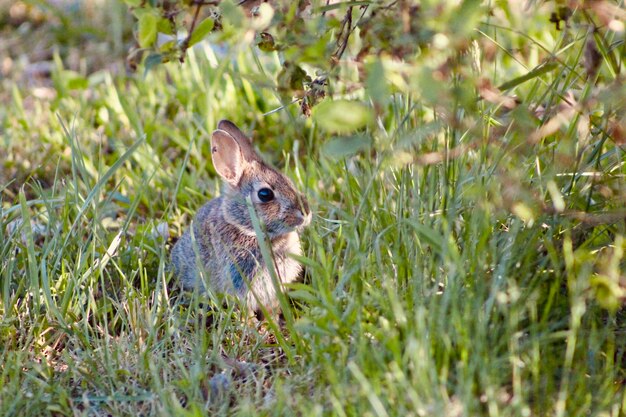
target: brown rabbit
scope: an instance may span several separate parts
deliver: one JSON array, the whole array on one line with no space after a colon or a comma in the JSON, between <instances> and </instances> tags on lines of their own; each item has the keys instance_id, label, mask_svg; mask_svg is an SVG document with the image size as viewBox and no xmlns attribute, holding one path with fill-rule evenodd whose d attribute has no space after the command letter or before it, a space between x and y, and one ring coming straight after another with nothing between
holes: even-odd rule
<instances>
[{"instance_id":1,"label":"brown rabbit","mask_svg":"<svg viewBox=\"0 0 626 417\"><path fill-rule=\"evenodd\" d=\"M229 120L221 120L212 135L211 150L214 167L223 180L225 185L223 195L210 201L199 209L190 229L186 231L173 248L171 257L175 272L185 289L197 289L237 295L246 305L250 312L261 312L260 303L271 312L277 311L279 304L272 278L263 257L246 202L249 197L270 241L276 273L280 283L289 283L296 279L301 270L300 264L289 255L302 255L299 232L312 221L308 203L288 178L262 161L254 149L250 140Z\"/></svg>"}]
</instances>

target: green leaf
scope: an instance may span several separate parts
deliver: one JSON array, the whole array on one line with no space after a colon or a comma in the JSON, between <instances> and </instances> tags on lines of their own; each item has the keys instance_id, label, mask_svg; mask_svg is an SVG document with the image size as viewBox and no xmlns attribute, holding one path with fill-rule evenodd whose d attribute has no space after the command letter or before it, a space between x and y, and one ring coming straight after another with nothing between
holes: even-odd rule
<instances>
[{"instance_id":1,"label":"green leaf","mask_svg":"<svg viewBox=\"0 0 626 417\"><path fill-rule=\"evenodd\" d=\"M30 213L28 209L28 205L23 186L19 193L19 198L21 210L23 230L24 230L26 240L27 264L28 268L25 272L30 280L30 290L34 295L33 300L38 311L39 308L40 298L40 289L39 272L37 266L37 256L35 247Z\"/></svg>"},{"instance_id":2,"label":"green leaf","mask_svg":"<svg viewBox=\"0 0 626 417\"><path fill-rule=\"evenodd\" d=\"M418 82L416 87L418 87L421 94L421 99L428 104L439 104L445 101L449 93L449 89L447 85L437 80L433 77L434 69L427 66L424 66L419 73L417 78Z\"/></svg>"},{"instance_id":3,"label":"green leaf","mask_svg":"<svg viewBox=\"0 0 626 417\"><path fill-rule=\"evenodd\" d=\"M328 64L328 56L330 55L333 43L332 39L333 35L332 30L319 35L318 39L314 41L311 39L307 44L295 42L285 52L285 59L300 63L307 63L324 68L323 67Z\"/></svg>"},{"instance_id":4,"label":"green leaf","mask_svg":"<svg viewBox=\"0 0 626 417\"><path fill-rule=\"evenodd\" d=\"M604 308L610 311L615 312L620 306L620 299L626 295L625 291L620 287L619 282L606 275L597 275L590 279L591 286L595 289L596 301Z\"/></svg>"},{"instance_id":5,"label":"green leaf","mask_svg":"<svg viewBox=\"0 0 626 417\"><path fill-rule=\"evenodd\" d=\"M332 4L328 4L322 7L315 9L315 13L322 13L338 9L343 8L358 6L367 6L371 5L374 1L369 0L367 1L357 1L337 2Z\"/></svg>"},{"instance_id":6,"label":"green leaf","mask_svg":"<svg viewBox=\"0 0 626 417\"><path fill-rule=\"evenodd\" d=\"M224 24L226 23L231 25L236 28L241 28L244 22L245 15L241 7L237 6L237 5L234 1L230 0L231 1L220 1L219 6L223 20L222 23Z\"/></svg>"},{"instance_id":7,"label":"green leaf","mask_svg":"<svg viewBox=\"0 0 626 417\"><path fill-rule=\"evenodd\" d=\"M144 71L144 76L153 68L163 62L163 56L160 54L155 54L150 54L146 59L144 63L145 70Z\"/></svg>"},{"instance_id":8,"label":"green leaf","mask_svg":"<svg viewBox=\"0 0 626 417\"><path fill-rule=\"evenodd\" d=\"M473 31L481 17L484 15L484 8L482 5L480 0L464 0L456 12L452 14L452 17L450 23L450 28L455 32L457 36L466 36Z\"/></svg>"},{"instance_id":9,"label":"green leaf","mask_svg":"<svg viewBox=\"0 0 626 417\"><path fill-rule=\"evenodd\" d=\"M263 32L258 35L257 45L259 49L265 52L268 52L273 51L277 49L276 46L275 41L272 35L271 34L266 32Z\"/></svg>"},{"instance_id":10,"label":"green leaf","mask_svg":"<svg viewBox=\"0 0 626 417\"><path fill-rule=\"evenodd\" d=\"M344 158L356 154L357 152L371 148L371 138L364 135L352 135L354 136L340 137L333 137L324 144L323 149L324 153L334 158Z\"/></svg>"},{"instance_id":11,"label":"green leaf","mask_svg":"<svg viewBox=\"0 0 626 417\"><path fill-rule=\"evenodd\" d=\"M188 46L191 46L201 41L214 27L214 20L210 17L205 19L196 26L189 40Z\"/></svg>"},{"instance_id":12,"label":"green leaf","mask_svg":"<svg viewBox=\"0 0 626 417\"><path fill-rule=\"evenodd\" d=\"M277 82L280 89L287 90L295 90L297 91L304 90L306 83L311 81L310 76L298 65L285 60L282 69L277 76Z\"/></svg>"},{"instance_id":13,"label":"green leaf","mask_svg":"<svg viewBox=\"0 0 626 417\"><path fill-rule=\"evenodd\" d=\"M157 35L157 31L158 17L151 13L145 13L140 16L138 24L138 42L141 48L145 48L149 47L155 42Z\"/></svg>"},{"instance_id":14,"label":"green leaf","mask_svg":"<svg viewBox=\"0 0 626 417\"><path fill-rule=\"evenodd\" d=\"M558 67L558 64L555 62L549 62L544 64L540 65L532 70L526 74L519 77L513 79L498 86L498 89L502 91L508 90L515 87L520 84L527 81L552 71Z\"/></svg>"},{"instance_id":15,"label":"green leaf","mask_svg":"<svg viewBox=\"0 0 626 417\"><path fill-rule=\"evenodd\" d=\"M516 215L526 223L530 225L534 224L535 215L532 208L526 204L522 202L518 202L513 204L512 209L513 213Z\"/></svg>"},{"instance_id":16,"label":"green leaf","mask_svg":"<svg viewBox=\"0 0 626 417\"><path fill-rule=\"evenodd\" d=\"M361 103L342 99L334 101L325 101L316 106L313 110L312 118L324 131L339 133L350 133L366 126L372 119L372 110Z\"/></svg>"},{"instance_id":17,"label":"green leaf","mask_svg":"<svg viewBox=\"0 0 626 417\"><path fill-rule=\"evenodd\" d=\"M173 35L174 34L174 30L173 23L169 20L165 18L160 18L158 19L157 28L157 32L169 35Z\"/></svg>"},{"instance_id":18,"label":"green leaf","mask_svg":"<svg viewBox=\"0 0 626 417\"><path fill-rule=\"evenodd\" d=\"M61 73L61 78L64 84L65 88L72 90L80 90L88 88L88 80L80 74L74 71L68 70L63 70Z\"/></svg>"},{"instance_id":19,"label":"green leaf","mask_svg":"<svg viewBox=\"0 0 626 417\"><path fill-rule=\"evenodd\" d=\"M383 64L380 59L377 58L366 64L366 70L367 74L366 83L366 89L370 97L377 103L382 104L389 98L389 91L385 75L385 70Z\"/></svg>"},{"instance_id":20,"label":"green leaf","mask_svg":"<svg viewBox=\"0 0 626 417\"><path fill-rule=\"evenodd\" d=\"M403 149L411 149L412 147L421 145L425 141L441 132L441 131L445 126L443 122L439 120L432 120L434 121L427 122L421 125L417 129L412 129L401 134L400 135L397 141L398 148Z\"/></svg>"},{"instance_id":21,"label":"green leaf","mask_svg":"<svg viewBox=\"0 0 626 417\"><path fill-rule=\"evenodd\" d=\"M83 90L87 88L88 86L88 81L86 78L79 76L75 77L73 77L69 79L68 78L67 86L69 90Z\"/></svg>"},{"instance_id":22,"label":"green leaf","mask_svg":"<svg viewBox=\"0 0 626 417\"><path fill-rule=\"evenodd\" d=\"M160 45L158 49L160 53L166 53L171 51L177 46L177 42L175 40L171 40L160 44Z\"/></svg>"}]
</instances>

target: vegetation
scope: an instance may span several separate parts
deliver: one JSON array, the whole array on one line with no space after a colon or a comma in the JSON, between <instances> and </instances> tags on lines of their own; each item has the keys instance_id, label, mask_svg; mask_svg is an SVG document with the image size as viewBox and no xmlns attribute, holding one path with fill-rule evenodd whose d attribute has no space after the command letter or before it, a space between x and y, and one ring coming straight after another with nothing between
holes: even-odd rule
<instances>
[{"instance_id":1,"label":"vegetation","mask_svg":"<svg viewBox=\"0 0 626 417\"><path fill-rule=\"evenodd\" d=\"M329 4L319 1L237 6L231 2L0 0L0 141L0 415L142 415L601 416L626 416L626 335L623 302L626 297L626 167L624 1L355 1ZM306 274L288 290L291 303L282 327L248 320L235 305L206 307L210 301L180 291L168 268L168 251L198 208L220 190L209 156L209 134L224 117L251 131L259 149L306 193L316 216L304 236Z\"/></svg>"}]
</instances>

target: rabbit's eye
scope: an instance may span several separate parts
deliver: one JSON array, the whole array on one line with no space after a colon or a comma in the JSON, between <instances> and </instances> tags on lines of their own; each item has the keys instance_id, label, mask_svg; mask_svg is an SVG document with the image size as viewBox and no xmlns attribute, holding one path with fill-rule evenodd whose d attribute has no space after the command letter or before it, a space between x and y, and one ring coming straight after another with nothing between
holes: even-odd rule
<instances>
[{"instance_id":1,"label":"rabbit's eye","mask_svg":"<svg viewBox=\"0 0 626 417\"><path fill-rule=\"evenodd\" d=\"M270 201L274 199L274 194L272 190L268 188L261 188L258 192L257 194L260 201L265 203Z\"/></svg>"}]
</instances>

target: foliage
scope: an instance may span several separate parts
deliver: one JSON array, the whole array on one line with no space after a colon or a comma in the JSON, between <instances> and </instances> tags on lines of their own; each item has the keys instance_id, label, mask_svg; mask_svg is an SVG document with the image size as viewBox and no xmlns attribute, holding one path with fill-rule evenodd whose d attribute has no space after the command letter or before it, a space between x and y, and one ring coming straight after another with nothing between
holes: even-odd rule
<instances>
[{"instance_id":1,"label":"foliage","mask_svg":"<svg viewBox=\"0 0 626 417\"><path fill-rule=\"evenodd\" d=\"M127 1L134 19L131 23L121 2L108 0L97 14L82 2L1 2L0 37L1 97L7 105L0 112L0 415L214 415L586 415L626 414L624 332L626 200L623 1L516 2L440 1L270 3L252 7L225 2ZM283 332L248 322L234 305L208 311L196 297L181 293L167 268L168 251L200 205L220 192L209 158L209 134L221 118L229 118L253 134L256 145L308 195L317 216L304 236L306 276L289 290L292 308ZM139 44L128 55L131 72L123 70L120 45Z\"/></svg>"}]
</instances>

